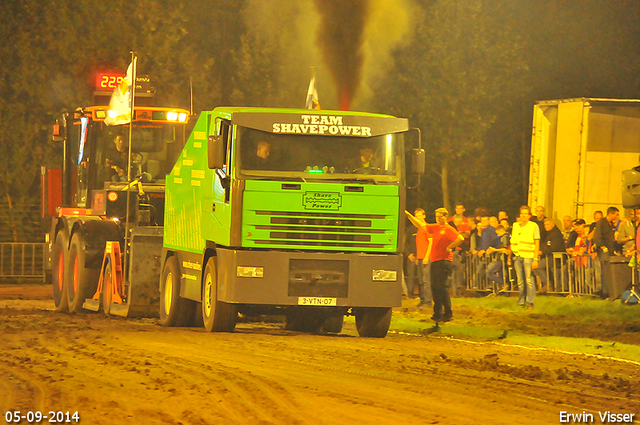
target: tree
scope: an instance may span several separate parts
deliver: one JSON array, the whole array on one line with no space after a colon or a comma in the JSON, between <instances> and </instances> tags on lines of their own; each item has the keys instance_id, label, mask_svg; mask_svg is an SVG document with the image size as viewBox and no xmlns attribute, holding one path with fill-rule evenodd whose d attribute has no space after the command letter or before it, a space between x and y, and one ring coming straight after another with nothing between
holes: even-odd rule
<instances>
[{"instance_id":1,"label":"tree","mask_svg":"<svg viewBox=\"0 0 640 425\"><path fill-rule=\"evenodd\" d=\"M0 220L3 238L31 240L41 234L38 222L40 196L39 173L41 165L57 168L61 160L56 146L50 140L51 115L63 108L72 109L77 106L90 104L92 100L92 83L96 71L108 64L109 68L124 71L129 60L128 52L132 49L143 51L140 62L146 63L149 74L156 71L167 90L166 96L175 98L175 67L180 58L177 47L185 33L184 16L179 2L160 1L154 2L116 0L106 3L64 0L26 0L9 2L0 9L0 36L13 42L0 45L0 131ZM182 99L188 101L187 84Z\"/></svg>"},{"instance_id":2,"label":"tree","mask_svg":"<svg viewBox=\"0 0 640 425\"><path fill-rule=\"evenodd\" d=\"M477 166L495 152L492 142L484 136L501 113L514 105L513 101L520 98L528 90L527 66L524 60L524 45L517 27L510 0L443 0L424 3L413 41L394 53L395 64L388 77L380 83L377 106L382 110L409 117L412 123L421 129L426 145L428 167L440 176L442 203L450 210L451 172L456 173L456 182L482 168Z\"/></svg>"}]
</instances>

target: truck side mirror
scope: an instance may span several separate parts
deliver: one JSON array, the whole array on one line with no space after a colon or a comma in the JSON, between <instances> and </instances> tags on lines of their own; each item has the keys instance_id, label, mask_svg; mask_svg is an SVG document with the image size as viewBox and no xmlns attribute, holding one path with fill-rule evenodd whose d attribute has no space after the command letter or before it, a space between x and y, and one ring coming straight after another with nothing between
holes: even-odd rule
<instances>
[{"instance_id":1,"label":"truck side mirror","mask_svg":"<svg viewBox=\"0 0 640 425\"><path fill-rule=\"evenodd\" d=\"M416 148L411 150L411 173L416 174L422 175L425 171L425 153L424 149Z\"/></svg>"},{"instance_id":2,"label":"truck side mirror","mask_svg":"<svg viewBox=\"0 0 640 425\"><path fill-rule=\"evenodd\" d=\"M218 169L223 168L225 157L224 146L223 139L221 135L211 135L208 139L208 167L211 169Z\"/></svg>"},{"instance_id":3,"label":"truck side mirror","mask_svg":"<svg viewBox=\"0 0 640 425\"><path fill-rule=\"evenodd\" d=\"M58 118L53 125L52 130L52 140L55 142L63 142L66 138L66 122L64 118Z\"/></svg>"}]
</instances>

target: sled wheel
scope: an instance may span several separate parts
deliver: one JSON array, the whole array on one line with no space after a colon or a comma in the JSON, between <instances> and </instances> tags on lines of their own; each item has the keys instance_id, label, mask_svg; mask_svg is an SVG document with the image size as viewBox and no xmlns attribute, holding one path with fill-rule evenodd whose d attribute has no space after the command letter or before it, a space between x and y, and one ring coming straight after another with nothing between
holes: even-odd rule
<instances>
[{"instance_id":1,"label":"sled wheel","mask_svg":"<svg viewBox=\"0 0 640 425\"><path fill-rule=\"evenodd\" d=\"M339 333L342 331L344 319L344 315L335 316L337 315L331 315L324 320L322 327L325 332L330 333Z\"/></svg>"},{"instance_id":2,"label":"sled wheel","mask_svg":"<svg viewBox=\"0 0 640 425\"><path fill-rule=\"evenodd\" d=\"M319 331L324 322L324 317L315 308L295 306L289 309L286 315L285 329L302 332L315 333Z\"/></svg>"},{"instance_id":3,"label":"sled wheel","mask_svg":"<svg viewBox=\"0 0 640 425\"><path fill-rule=\"evenodd\" d=\"M232 304L217 300L217 276L216 261L215 257L211 257L207 262L205 269L204 279L202 289L202 313L205 329L209 332L230 332L234 330L237 320L237 315L236 306Z\"/></svg>"},{"instance_id":4,"label":"sled wheel","mask_svg":"<svg viewBox=\"0 0 640 425\"><path fill-rule=\"evenodd\" d=\"M367 337L382 338L386 336L390 325L392 312L392 308L380 308L370 307L368 308L360 308L355 311L356 326L358 333L361 337Z\"/></svg>"}]
</instances>

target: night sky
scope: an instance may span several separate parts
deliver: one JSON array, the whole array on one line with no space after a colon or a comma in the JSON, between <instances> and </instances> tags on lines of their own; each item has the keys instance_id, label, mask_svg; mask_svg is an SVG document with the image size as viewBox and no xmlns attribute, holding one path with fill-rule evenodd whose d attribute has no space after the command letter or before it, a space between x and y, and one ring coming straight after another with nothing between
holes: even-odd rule
<instances>
[{"instance_id":1,"label":"night sky","mask_svg":"<svg viewBox=\"0 0 640 425\"><path fill-rule=\"evenodd\" d=\"M412 194L408 204L432 209L442 203L440 175L443 144L472 144L467 155L457 156L449 165L450 200L468 203L468 210L481 206L514 210L525 201L533 102L541 100L581 97L640 98L640 0L597 1L535 0L404 0L396 1L268 0L112 1L107 3L84 0L9 0L0 8L0 29L4 42L0 49L0 189L0 210L6 211L7 200L26 206L40 202L31 189L37 186L39 165L56 166L58 148L48 136L53 113L92 103L92 83L98 70L125 71L132 49L138 51L140 72L153 77L157 91L157 102L190 108L189 80L193 86L195 112L224 105L303 107L312 67L317 67L316 81L320 103L324 109L350 108L406 116L432 140L425 140L429 167L421 192ZM446 125L447 117L456 113L456 121ZM446 131L456 136L447 142ZM24 176L34 175L35 183Z\"/></svg>"}]
</instances>

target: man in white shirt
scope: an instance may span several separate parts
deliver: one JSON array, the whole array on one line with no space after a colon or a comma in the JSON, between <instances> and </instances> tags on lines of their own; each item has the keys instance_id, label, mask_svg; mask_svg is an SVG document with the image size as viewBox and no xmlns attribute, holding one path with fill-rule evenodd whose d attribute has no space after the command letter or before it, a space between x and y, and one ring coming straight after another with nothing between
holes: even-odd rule
<instances>
[{"instance_id":1,"label":"man in white shirt","mask_svg":"<svg viewBox=\"0 0 640 425\"><path fill-rule=\"evenodd\" d=\"M536 292L536 288L535 279L533 275L533 269L538 269L538 257L540 249L540 230L538 225L530 220L531 214L531 209L527 206L520 207L520 221L515 223L512 228L511 249L514 255L514 267L516 271L519 289L519 295L518 305L528 308L533 308Z\"/></svg>"}]
</instances>

